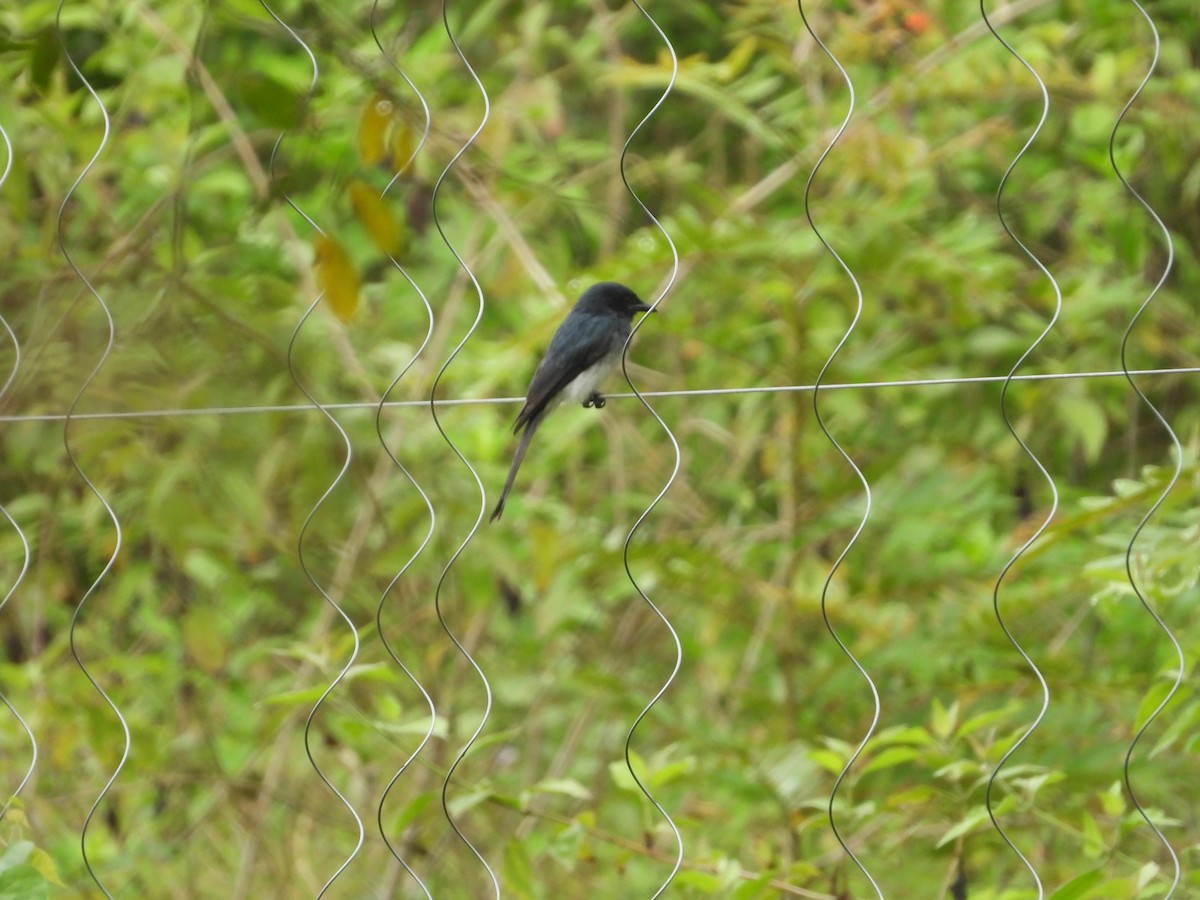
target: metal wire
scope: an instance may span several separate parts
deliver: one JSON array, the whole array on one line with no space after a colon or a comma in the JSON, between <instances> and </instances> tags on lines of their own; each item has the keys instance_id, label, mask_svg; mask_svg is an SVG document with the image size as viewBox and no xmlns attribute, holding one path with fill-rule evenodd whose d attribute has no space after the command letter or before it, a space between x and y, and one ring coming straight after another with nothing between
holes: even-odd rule
<instances>
[{"instance_id":1,"label":"metal wire","mask_svg":"<svg viewBox=\"0 0 1200 900\"><path fill-rule=\"evenodd\" d=\"M1168 254L1160 276L1150 292L1131 319L1123 334L1120 350L1121 365L1130 386L1164 429L1175 452L1175 466L1169 482L1135 528L1125 551L1125 571L1130 585L1142 605L1168 639L1174 651L1177 663L1174 679L1169 690L1135 734L1128 747L1123 764L1123 780L1135 808L1169 854L1173 868L1173 879L1166 898L1173 897L1181 882L1181 866L1177 853L1163 832L1152 820L1140 801L1133 786L1131 772L1132 757L1143 736L1179 691L1185 677L1185 659L1179 640L1151 604L1138 583L1133 570L1133 556L1138 538L1161 507L1181 477L1183 449L1177 435L1164 416L1138 385L1128 368L1127 355L1129 342L1135 326L1161 289L1173 268L1175 254L1172 236L1162 219L1122 173L1116 161L1114 146L1118 130L1130 109L1140 96L1156 70L1161 50L1159 34L1153 19L1136 0L1131 1L1150 27L1154 42L1154 54L1146 74L1116 119L1108 143L1109 160L1114 172L1124 187L1153 220L1162 235Z\"/></svg>"},{"instance_id":2,"label":"metal wire","mask_svg":"<svg viewBox=\"0 0 1200 900\"><path fill-rule=\"evenodd\" d=\"M36 768L38 756L38 745L32 730L24 719L4 694L0 691L0 702L15 718L25 732L30 744L31 753L30 764L19 784L5 799L0 808L0 823L28 783ZM27 574L31 559L30 546L22 528L0 503L0 514L14 530L22 545L23 557L20 568L12 584L0 600L0 609L4 608L16 592ZM14 358L11 370L0 389L1 400L15 378L20 367L21 356L20 343L15 333L4 316L0 313L0 324L12 345ZM4 169L0 174L0 188L6 181L11 171L13 160L13 148L6 130L0 124L0 138L3 142L6 152Z\"/></svg>"},{"instance_id":3,"label":"metal wire","mask_svg":"<svg viewBox=\"0 0 1200 900\"><path fill-rule=\"evenodd\" d=\"M1054 313L1041 332L1017 360L1001 388L1000 408L1007 429L1045 479L1052 495L1052 503L1042 523L1016 551L999 573L993 589L993 608L997 621L1005 635L1036 677L1042 692L1041 707L1034 719L1011 747L1005 752L988 778L985 794L985 805L992 824L1010 849L1018 856L1033 878L1039 900L1044 896L1044 888L1035 867L1009 837L998 821L992 798L997 780L1008 761L1030 737L1045 717L1050 701L1050 691L1041 671L1021 645L1004 620L1000 604L1000 589L1009 571L1050 525L1057 511L1059 499L1057 487L1052 476L1018 433L1011 419L1007 404L1008 391L1015 374L1048 335L1058 320L1062 307L1062 295L1058 283L1046 266L1012 230L1005 217L1002 203L1005 188L1012 173L1038 137L1047 118L1050 106L1046 85L1035 69L1009 44L1004 40L988 20L984 0L980 0L980 13L989 30L1007 51L1015 57L1037 82L1043 99L1041 116L1031 135L1009 165L1001 179L995 197L996 214L1005 233L1037 267L1050 283L1056 298Z\"/></svg>"},{"instance_id":4,"label":"metal wire","mask_svg":"<svg viewBox=\"0 0 1200 900\"><path fill-rule=\"evenodd\" d=\"M849 93L847 110L844 119L817 160L805 184L803 202L806 217L815 236L844 272L852 285L856 299L856 308L851 322L821 368L812 393L812 407L820 429L858 478L864 491L864 507L862 516L854 532L831 566L822 586L820 600L822 619L831 636L865 681L873 699L873 715L866 732L836 778L830 793L827 810L829 824L839 845L870 883L880 900L884 897L881 888L866 867L851 849L838 828L835 813L837 795L848 774L872 737L880 719L881 703L875 682L839 635L828 613L828 593L836 573L864 530L871 513L872 495L869 483L864 473L829 430L820 412L819 400L822 381L855 329L863 311L864 302L861 287L852 270L826 239L817 226L811 211L811 192L813 184L823 164L850 124L855 106L855 91L852 79L837 58L816 33L806 15L803 0L798 0L798 10L808 33L840 73Z\"/></svg>"},{"instance_id":5,"label":"metal wire","mask_svg":"<svg viewBox=\"0 0 1200 900\"><path fill-rule=\"evenodd\" d=\"M313 574L305 557L304 549L306 533L318 512L346 475L352 459L352 446L348 435L330 412L325 409L304 383L295 365L295 347L305 323L325 297L321 292L309 305L294 328L287 348L286 361L289 374L298 388L339 434L345 449L342 467L306 516L300 528L296 545L297 558L304 575L349 629L353 642L351 653L333 680L329 683L313 705L305 721L303 739L306 756L318 777L352 815L357 831L355 847L328 879L317 894L318 899L323 896L357 856L364 843L365 833L363 822L354 807L323 771L312 750L312 729L321 707L343 681L356 660L360 649L358 630L350 617ZM305 101L314 93L319 77L318 63L307 43L275 13L266 0L259 0L265 11L303 50L308 57L312 68L312 77L305 96ZM299 207L288 194L283 193L283 200L321 235L325 234L312 218ZM284 130L275 141L270 158L269 173L273 182L276 178L275 168L279 150L288 131Z\"/></svg>"},{"instance_id":6,"label":"metal wire","mask_svg":"<svg viewBox=\"0 0 1200 900\"><path fill-rule=\"evenodd\" d=\"M631 754L634 735L639 725L672 685L681 667L683 658L682 647L678 634L668 618L638 584L630 565L630 548L635 534L664 497L678 477L682 459L680 447L671 429L650 405L634 383L628 371L628 354L632 339L648 319L648 313L634 324L622 350L621 369L633 394L661 427L672 445L674 460L672 471L665 484L630 528L622 547L623 566L633 588L667 629L676 649L672 672L635 719L626 736L624 751L626 766L634 782L663 818L674 836L677 849L674 865L667 877L651 897L656 898L662 895L674 879L682 866L684 849L682 836L672 817L652 794L635 771ZM632 1L662 40L669 54L672 67L670 79L662 94L630 133L621 150L618 166L621 181L638 206L662 235L672 254L672 265L669 276L658 296L651 304L651 312L657 310L676 280L679 270L679 254L668 232L631 185L626 174L626 161L629 150L634 140L671 94L678 75L678 61L674 46L660 26L638 0Z\"/></svg>"},{"instance_id":7,"label":"metal wire","mask_svg":"<svg viewBox=\"0 0 1200 900\"><path fill-rule=\"evenodd\" d=\"M64 418L63 443L70 464L104 508L115 530L113 549L101 571L81 597L73 612L69 628L69 642L72 655L85 677L116 716L123 732L123 746L119 761L89 809L80 830L80 849L85 868L101 892L111 900L111 895L95 871L87 852L87 836L90 825L97 811L124 768L131 751L131 734L127 721L117 705L92 675L81 657L77 639L78 629L85 607L113 567L120 554L123 536L120 522L112 506L82 469L76 457L70 438L70 428L76 408L111 354L115 339L115 325L109 308L97 290L74 261L67 247L64 226L65 213L79 186L95 166L108 143L111 125L106 107L73 58L65 41L61 21L65 0L59 0L55 19L55 31L67 62L99 108L103 123L103 132L99 146L65 194L56 216L56 236L58 245L68 265L99 306L106 323L106 341L101 355L75 395Z\"/></svg>"},{"instance_id":8,"label":"metal wire","mask_svg":"<svg viewBox=\"0 0 1200 900\"><path fill-rule=\"evenodd\" d=\"M1080 372L950 377L835 383L821 383L821 392L945 386L994 384L1126 377L1122 369ZM73 413L73 420L165 418L203 416L225 416L311 412L315 409L309 404L275 404L231 407L203 407ZM669 390L605 393L606 400L621 399L720 396L814 392L817 386L813 384L773 385ZM526 399L520 396L434 399L433 406L440 407L521 404ZM1129 375L1140 376L1186 375L1200 374L1200 367L1168 367L1129 370ZM0 423L65 421L65 414L43 413L0 415ZM331 411L374 411L380 405L375 401L349 401L322 404L323 409ZM428 407L430 400L386 400L383 404L386 409Z\"/></svg>"},{"instance_id":9,"label":"metal wire","mask_svg":"<svg viewBox=\"0 0 1200 900\"><path fill-rule=\"evenodd\" d=\"M1044 703L1036 719L1002 758L987 783L987 809L993 825L1032 874L1040 897L1044 894L1038 873L1000 826L992 805L993 787L1006 763L1039 725L1049 708L1049 689L1040 671L1013 635L1001 615L999 592L1010 570L1047 528L1059 502L1054 480L1014 428L1007 406L1009 388L1017 382L1124 377L1169 435L1176 453L1175 470L1166 488L1137 525L1125 550L1125 568L1129 583L1142 604L1173 645L1179 663L1172 688L1134 735L1124 756L1123 779L1134 806L1172 858L1176 872L1168 897L1173 896L1180 882L1180 862L1172 846L1141 803L1133 787L1132 758L1141 740L1178 691L1184 676L1185 659L1178 640L1150 602L1134 575L1134 546L1181 476L1183 448L1167 420L1142 389L1136 378L1200 373L1200 367L1129 369L1127 351L1134 329L1173 271L1174 245L1164 222L1122 174L1113 153L1117 130L1153 75L1159 59L1159 34L1152 18L1136 0L1130 0L1151 26L1155 52L1149 70L1118 116L1109 138L1109 158L1116 176L1163 232L1169 256L1161 275L1124 330L1120 352L1121 370L1038 374L1017 373L1055 325L1063 299L1051 273L1012 231L1005 219L1001 199L1010 175L1039 134L1048 112L1047 89L1035 70L997 33L981 0L980 11L988 30L1039 80L1045 105L1037 128L1005 172L996 195L996 210L1005 231L1051 281L1058 301L1054 316L1007 374L828 384L824 380L863 314L863 295L855 275L816 228L808 198L818 171L847 127L855 105L854 87L844 68L811 29L801 0L798 8L809 32L843 75L851 93L847 117L814 166L804 190L805 211L814 233L850 278L858 300L853 320L822 367L814 384L641 391L634 383L626 366L630 343L626 341L621 366L631 392L606 395L610 399L636 399L664 429L675 451L675 464L669 480L630 529L623 546L623 564L632 586L669 630L677 652L671 675L633 722L625 741L625 762L636 783L673 832L679 849L673 870L653 896L662 896L679 871L685 854L679 828L634 772L631 751L635 730L672 685L682 666L682 648L677 631L639 585L629 565L633 537L676 480L681 464L680 447L669 427L646 398L690 397L812 392L812 409L824 434L859 477L867 497L862 521L828 573L821 594L822 615L829 632L869 684L876 706L870 728L838 776L828 802L829 822L840 845L882 898L881 889L841 836L834 815L837 793L872 736L880 718L880 698L874 682L837 633L826 609L826 597L835 574L861 535L871 511L871 489L861 469L827 429L819 405L825 391L1000 384L1000 407L1007 428L1049 483L1055 502L1044 523L1006 564L994 584L993 609L1002 630L1041 683ZM304 559L304 539L310 522L349 470L351 442L332 413L374 410L376 435L388 456L420 494L430 516L428 533L383 591L375 614L385 651L421 692L430 710L430 728L385 787L377 809L377 825L390 852L429 897L429 890L392 844L384 826L384 805L391 790L432 739L437 711L427 691L396 654L382 627L384 608L395 587L430 542L437 523L433 504L384 436L384 410L428 405L439 433L477 481L483 503L474 526L443 568L437 583L435 606L442 627L482 680L488 701L482 720L455 759L442 784L441 805L452 828L485 867L499 897L501 884L487 861L456 824L447 802L451 779L487 725L492 707L491 687L482 668L452 632L442 611L442 590L449 573L479 527L487 507L483 485L474 468L442 427L437 411L446 407L521 403L522 397L437 399L436 394L444 374L477 329L484 312L484 293L475 275L444 233L437 206L442 184L488 123L490 105L486 89L464 54L449 24L447 0L442 1L442 19L449 39L484 96L484 120L441 173L433 190L433 217L441 237L473 283L480 305L473 324L439 369L428 400L388 400L431 341L435 316L426 295L394 258L390 260L419 296L429 319L424 341L376 402L319 403L302 382L293 365L293 348L306 321L323 297L318 296L304 312L288 341L287 369L310 404L137 410L79 413L76 409L112 352L116 329L107 304L71 258L64 237L64 218L69 201L96 164L109 141L108 111L63 45L68 62L101 109L105 129L99 148L65 195L57 216L57 240L67 263L101 307L109 329L103 353L64 414L0 415L0 422L63 422L63 441L72 466L106 510L116 530L115 547L106 565L78 602L71 620L69 647L80 669L118 718L126 736L123 756L88 812L79 836L85 867L101 891L111 897L87 858L87 834L91 820L124 768L131 751L130 730L119 708L89 672L76 645L76 625L121 552L122 530L116 513L77 462L70 437L72 424L82 421L319 412L340 432L347 451L342 469L303 521L296 550L304 573L353 631L353 622L313 577ZM652 305L658 309L679 276L679 256L672 238L629 183L624 166L632 143L674 88L679 63L670 40L638 0L632 0L665 42L674 65L667 89L629 135L620 154L620 175L628 191L668 242L674 262L670 277ZM347 674L360 648L355 632L353 656L311 709L304 729L305 752L318 775L351 812L359 826L358 845L320 891L324 894L358 854L363 842L363 823L350 803L324 775L310 751L309 731L319 708ZM371 12L371 31L378 48L417 95L426 114L425 131L412 157L418 155L429 133L429 108L417 88L385 50L375 30L377 1ZM29 734L34 757L21 784L0 809L0 821L34 772L38 748L31 730L4 696L0 697ZM30 563L29 545L15 520L0 506L24 546L25 560L17 579L0 602L2 608L17 590ZM21 362L20 345L8 322L0 318L16 354L13 371L0 389L3 398ZM313 90L318 66L310 48L263 1L265 10L300 43L313 62ZM319 233L325 232L287 196L284 201ZM12 162L11 142L0 126L9 155L0 184L4 183ZM61 20L64 0L60 0L55 26L62 42ZM395 173L382 193L385 198L407 164ZM281 133L271 155L272 169L283 138Z\"/></svg>"},{"instance_id":10,"label":"metal wire","mask_svg":"<svg viewBox=\"0 0 1200 900\"><path fill-rule=\"evenodd\" d=\"M471 282L478 298L477 313L467 332L450 353L435 377L428 401L430 412L436 428L452 451L468 470L479 491L480 507L476 519L468 533L446 563L438 578L434 599L435 611L442 628L479 677L485 692L485 708L481 719L447 771L442 783L441 804L444 815L456 834L483 866L492 884L495 897L499 900L501 889L497 876L482 854L459 827L449 807L448 800L449 787L454 774L484 729L491 713L493 700L490 683L483 670L454 632L445 618L442 607L442 591L449 573L480 527L486 510L486 490L477 472L446 432L437 416L436 392L445 373L477 329L483 316L485 301L483 290L474 273L447 236L440 219L438 205L444 183L456 164L476 141L490 118L490 97L459 44L449 21L447 0L443 0L441 8L443 27L454 49L476 85L483 99L484 109L480 123L443 169L434 186L431 199L432 216L439 235Z\"/></svg>"},{"instance_id":11,"label":"metal wire","mask_svg":"<svg viewBox=\"0 0 1200 900\"><path fill-rule=\"evenodd\" d=\"M423 305L427 319L427 328L423 339L411 358L395 377L381 396L375 412L375 428L380 443L386 454L419 494L429 515L429 528L414 552L400 568L382 592L376 611L376 624L381 643L391 659L420 692L429 710L430 723L417 746L398 768L381 793L377 809L377 825L388 851L413 879L424 895L432 900L432 896L424 882L404 858L389 837L384 822L384 808L390 793L403 774L420 754L433 736L437 721L436 707L430 695L421 682L399 657L387 635L383 615L388 599L396 585L425 549L434 535L436 524L436 513L429 497L415 478L396 456L383 432L383 415L387 405L387 398L424 352L432 337L435 321L432 308L424 292L394 256L388 253L391 263L411 286ZM399 178L412 164L428 139L431 125L431 114L424 96L384 46L379 37L376 24L378 0L374 0L370 15L370 32L381 54L402 78L420 102L424 115L424 124L421 137L407 160L398 168L381 193L381 199L386 199L389 191Z\"/></svg>"}]
</instances>

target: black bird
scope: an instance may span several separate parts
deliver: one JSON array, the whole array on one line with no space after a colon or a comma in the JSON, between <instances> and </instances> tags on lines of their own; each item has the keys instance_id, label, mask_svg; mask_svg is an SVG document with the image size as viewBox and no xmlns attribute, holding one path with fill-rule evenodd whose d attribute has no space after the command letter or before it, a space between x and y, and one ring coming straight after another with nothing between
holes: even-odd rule
<instances>
[{"instance_id":1,"label":"black bird","mask_svg":"<svg viewBox=\"0 0 1200 900\"><path fill-rule=\"evenodd\" d=\"M604 407L605 399L598 388L620 360L623 348L631 332L633 315L651 310L630 288L614 282L602 282L589 287L582 295L554 334L548 349L532 378L524 405L515 420L514 433L522 435L500 498L491 516L491 522L502 516L506 500L534 433L548 414L562 402L581 402L584 407Z\"/></svg>"}]
</instances>

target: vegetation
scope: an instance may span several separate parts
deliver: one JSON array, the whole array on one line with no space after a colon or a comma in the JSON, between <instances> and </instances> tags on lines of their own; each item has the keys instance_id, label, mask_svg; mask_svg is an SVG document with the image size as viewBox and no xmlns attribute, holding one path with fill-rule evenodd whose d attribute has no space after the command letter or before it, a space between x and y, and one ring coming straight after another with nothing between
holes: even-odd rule
<instances>
[{"instance_id":1,"label":"vegetation","mask_svg":"<svg viewBox=\"0 0 1200 900\"><path fill-rule=\"evenodd\" d=\"M677 842L625 766L626 734L675 666L675 644L621 564L628 533L628 571L678 631L683 665L629 742L635 770L682 832L683 860L671 897L874 897L828 826L830 792L874 718L871 690L826 629L823 613L879 688L879 725L836 792L836 826L888 896L1026 899L1038 889L985 810L987 779L1041 709L1040 685L996 621L992 592L1008 560L1053 512L1051 525L1003 577L994 604L1050 688L1049 713L996 776L992 811L1053 897L1165 897L1175 870L1121 781L1129 744L1176 678L1176 652L1129 585L1125 548L1174 473L1177 457L1163 428L1122 377L1015 382L1004 395L1013 426L1052 475L1057 495L1005 426L998 382L821 391L820 419L871 483L870 517L825 592L825 582L867 509L861 482L820 427L808 391L649 397L680 449L635 399L558 412L539 433L502 522L472 530L499 488L510 458L512 402L429 406L426 399L516 398L567 306L590 281L615 278L654 299L673 274L671 249L620 182L621 145L667 87L672 59L640 10L615 0L449 3L452 32L487 90L491 111L477 139L436 183L484 117L484 98L448 40L437 4L274 4L318 64L255 2L66 3L26 0L0 11L0 122L12 142L12 170L0 188L0 309L22 349L0 340L0 372L17 371L0 404L1 501L31 546L28 573L18 530L0 527L3 653L0 686L39 742L35 774L0 821L0 896L98 896L80 853L80 827L123 755L122 726L73 658L110 694L130 726L130 755L87 826L87 860L114 896L252 897L316 895L354 850L358 827L312 765L359 811L366 839L326 896L421 896L385 839L437 897L490 896L488 876L442 812L443 780L474 730L483 729L443 793L454 820L514 897L649 897L670 875ZM994 204L1000 179L1043 115L1040 87L966 3L833 0L803 10L855 83L854 116L811 184L811 216L862 287L862 316L823 380L836 383L1006 374L1052 318L1055 286L1004 232ZM673 92L631 142L624 173L679 248L679 275L633 341L628 370L640 391L811 386L854 317L855 287L806 222L805 182L849 108L847 85L786 2L653 0L648 6L680 57ZM1002 194L1003 218L1055 277L1063 312L1021 372L1117 371L1125 330L1167 266L1164 239L1109 166L1108 134L1153 59L1154 37L1133 3L1030 0L988 8L994 25L1046 80L1051 110ZM1200 32L1190 1L1151 0L1163 41L1159 68L1115 135L1115 160L1173 233L1176 264L1128 339L1130 368L1196 367L1200 170L1195 128ZM1200 655L1197 572L1200 417L1195 374L1136 378L1182 438L1181 477L1133 547L1136 584L1194 662ZM1181 858L1184 896L1200 893L1200 823L1193 793L1200 710L1189 678L1131 755L1136 795ZM0 795L15 791L32 759L24 729L0 709ZM77 190L70 188L100 146L105 122L61 46L105 103L112 131ZM104 313L57 243L59 229L70 257L111 311L116 341L93 381L109 333ZM438 715L391 656L388 647L430 693ZM438 619L485 671L491 694ZM361 641L351 669L308 718ZM319 413L309 400L360 405ZM290 411L181 412L269 406Z\"/></svg>"}]
</instances>

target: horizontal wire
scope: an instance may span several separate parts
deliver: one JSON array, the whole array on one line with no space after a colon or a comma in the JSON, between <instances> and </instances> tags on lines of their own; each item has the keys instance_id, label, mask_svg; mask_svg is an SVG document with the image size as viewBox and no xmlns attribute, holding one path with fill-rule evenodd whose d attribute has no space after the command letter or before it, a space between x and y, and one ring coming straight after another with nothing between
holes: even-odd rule
<instances>
[{"instance_id":1,"label":"horizontal wire","mask_svg":"<svg viewBox=\"0 0 1200 900\"><path fill-rule=\"evenodd\" d=\"M307 403L230 407L207 407L78 413L72 413L71 420L161 418L212 415L216 416L303 412L311 412L317 408ZM922 387L967 384L1002 384L1007 376L963 376L956 377L820 384L821 391ZM808 385L779 385L652 391L640 391L643 397L722 396L726 395L812 392L816 386ZM1125 377L1125 372L1117 370L1058 373L1033 373L1013 375L1012 382L1023 382ZM442 399L431 401L438 407L473 405L498 405L524 403L524 396ZM65 421L66 414L47 413L43 414L0 415L0 423L45 422ZM1141 376L1184 374L1200 374L1200 366L1130 370L1128 375ZM379 401L358 401L321 404L321 408L332 411L378 410ZM431 400L387 400L383 408L427 407ZM606 399L631 399L636 396L630 392L605 394Z\"/></svg>"}]
</instances>

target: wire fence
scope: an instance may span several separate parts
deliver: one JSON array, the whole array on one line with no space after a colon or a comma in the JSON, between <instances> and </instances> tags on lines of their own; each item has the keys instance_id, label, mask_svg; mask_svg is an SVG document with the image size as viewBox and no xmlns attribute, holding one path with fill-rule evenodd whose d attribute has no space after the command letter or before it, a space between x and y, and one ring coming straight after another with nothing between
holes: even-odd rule
<instances>
[{"instance_id":1,"label":"wire fence","mask_svg":"<svg viewBox=\"0 0 1200 900\"><path fill-rule=\"evenodd\" d=\"M1061 287L1050 238L1028 238L1037 203L1015 177L1048 135L1066 53L1036 42L1054 18L1010 35L1038 1L986 8L908 66L920 82L963 48L993 40L1032 80L1017 99L1028 125L993 178L992 225L1026 301L1005 318L1001 373L873 378L888 333L873 323L882 281L825 186L860 120L898 103L896 83L859 98L852 23L917 38L930 28L928 11L890 3L842 17L804 2L792 11L796 68L824 72L806 101L825 117L811 158L793 152L714 217L711 247L673 210L663 121L674 103L706 102L764 146L779 147L766 119L743 114L732 83L766 45L761 37L711 78L731 84L723 101L654 4L587 11L612 95L602 203L626 209L627 244L597 216L595 268L627 266L658 287L646 301L669 315L749 210L782 191L806 226L805 266L825 266L838 311L799 324L808 370L778 352L774 331L755 332L772 349L713 387L676 377L699 357L694 333L655 334L661 315L639 319L621 357L625 390L603 416L604 456L568 425L541 438L561 477L525 475L548 516L501 533L483 528L490 489L508 443L487 407L520 405L523 396L488 396L539 339L493 361L483 323L509 314L487 289L488 276L516 267L546 296L559 294L547 263L471 161L502 154L535 119L557 138L553 79L530 78L514 100L475 52L487 44L491 12L440 4L441 49L424 13L364 11L367 24L264 2L258 19L241 10L133 10L138 29L105 38L149 41L188 85L187 139L173 205L159 198L142 221L176 221L171 238L73 231L73 217L104 223L108 154L161 180L164 163L140 141L152 90L91 46L105 12L63 3L52 21L28 10L12 31L39 35L7 109L54 109L88 127L69 150L90 155L63 191L52 221L73 285L15 265L11 286L42 280L63 313L2 298L11 369L0 391L9 478L0 613L8 631L0 896L45 896L50 884L107 896L806 896L1189 896L1198 823L1163 787L1194 770L1194 709L1184 681L1194 633L1179 621L1195 590L1194 449L1171 428L1195 393L1193 353L1160 352L1157 366L1129 362L1177 271L1171 231L1118 164L1121 134L1161 60L1156 18L1135 1L1145 72L1106 129L1107 172L1153 229L1116 331L1110 303L1097 318L1120 366L1040 372L1082 286ZM26 116L10 135L0 188L17 230L37 134ZM351 195L360 236L386 259L365 287L328 211ZM991 617L918 628L919 599L979 593ZM201 246L207 209L188 209L188 191L242 219L235 251ZM236 297L251 280L270 308L252 322L189 287L189 273ZM406 295L384 319L354 332L357 303L377 285ZM372 190L333 176L350 147L388 177ZM899 389L950 389L945 405L905 411L884 399ZM200 190L225 157L239 158L249 188ZM204 62L229 51L261 66L243 81ZM430 220L432 232L403 237L386 209L404 189L404 221ZM374 95L351 117L332 82L360 81ZM1047 419L1068 423L1078 447L1064 452L1047 439ZM559 11L536 3L520 26L544 34ZM626 72L618 30L652 63ZM1110 676L1077 670L1130 657L1140 661ZM767 270L744 273L748 293L774 290ZM1126 417L1124 451L1104 419L1114 407ZM996 469L970 469L963 454L999 457ZM195 317L172 321L171 304L186 296ZM1103 382L1107 407L1074 391ZM225 95L237 80L247 110L234 110ZM41 72L62 46L59 82ZM749 2L733 34L766 8ZM243 43L211 49L209 31ZM456 79L426 96L417 82ZM1092 470L1126 476L1111 489Z\"/></svg>"}]
</instances>

